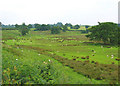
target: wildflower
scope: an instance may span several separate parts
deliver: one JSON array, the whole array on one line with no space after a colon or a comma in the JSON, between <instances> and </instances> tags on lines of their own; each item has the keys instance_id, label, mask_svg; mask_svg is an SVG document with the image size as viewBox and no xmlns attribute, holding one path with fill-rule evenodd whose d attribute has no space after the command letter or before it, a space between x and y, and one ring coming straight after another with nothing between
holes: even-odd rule
<instances>
[{"instance_id":1,"label":"wildflower","mask_svg":"<svg viewBox=\"0 0 120 86\"><path fill-rule=\"evenodd\" d=\"M103 46L100 47L103 48Z\"/></svg>"},{"instance_id":2,"label":"wildflower","mask_svg":"<svg viewBox=\"0 0 120 86\"><path fill-rule=\"evenodd\" d=\"M16 61L18 60L17 58Z\"/></svg>"},{"instance_id":3,"label":"wildflower","mask_svg":"<svg viewBox=\"0 0 120 86\"><path fill-rule=\"evenodd\" d=\"M50 63L50 58L49 61Z\"/></svg>"},{"instance_id":4,"label":"wildflower","mask_svg":"<svg viewBox=\"0 0 120 86\"><path fill-rule=\"evenodd\" d=\"M38 55L40 55L39 53Z\"/></svg>"},{"instance_id":5,"label":"wildflower","mask_svg":"<svg viewBox=\"0 0 120 86\"><path fill-rule=\"evenodd\" d=\"M45 61L42 63L47 64Z\"/></svg>"},{"instance_id":6,"label":"wildflower","mask_svg":"<svg viewBox=\"0 0 120 86\"><path fill-rule=\"evenodd\" d=\"M106 56L109 57L109 55Z\"/></svg>"},{"instance_id":7,"label":"wildflower","mask_svg":"<svg viewBox=\"0 0 120 86\"><path fill-rule=\"evenodd\" d=\"M114 55L111 55L111 57L114 57Z\"/></svg>"}]
</instances>

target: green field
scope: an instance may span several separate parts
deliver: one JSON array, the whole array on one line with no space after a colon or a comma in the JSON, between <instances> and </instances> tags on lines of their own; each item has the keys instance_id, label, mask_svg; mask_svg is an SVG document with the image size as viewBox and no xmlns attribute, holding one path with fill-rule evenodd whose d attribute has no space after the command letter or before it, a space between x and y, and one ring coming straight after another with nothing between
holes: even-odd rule
<instances>
[{"instance_id":1,"label":"green field","mask_svg":"<svg viewBox=\"0 0 120 86\"><path fill-rule=\"evenodd\" d=\"M30 33L25 36L21 36L19 31L15 30L6 30L2 31L2 71L2 79L3 77L2 83L5 84L35 84L107 84L111 83L112 84L117 83L118 79L118 60L116 60L118 57L118 47L114 46L107 45L103 45L99 43L96 43L92 41L88 41L90 40L84 36L87 34L81 34L81 32L79 31L73 31L61 32L60 34L54 35L51 34L50 31L30 31ZM111 58L111 55L114 55L114 58Z\"/></svg>"}]
</instances>

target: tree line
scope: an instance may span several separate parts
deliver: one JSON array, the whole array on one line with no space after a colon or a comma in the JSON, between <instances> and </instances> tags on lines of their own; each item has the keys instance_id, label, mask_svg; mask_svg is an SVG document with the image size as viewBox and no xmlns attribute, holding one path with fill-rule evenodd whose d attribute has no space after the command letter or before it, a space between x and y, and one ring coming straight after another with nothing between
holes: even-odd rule
<instances>
[{"instance_id":1,"label":"tree line","mask_svg":"<svg viewBox=\"0 0 120 86\"><path fill-rule=\"evenodd\" d=\"M89 25L85 25L86 30L84 31L80 31L83 33L89 33L85 36L91 39L89 40L98 41L103 41L105 45L106 44L113 44L115 45L120 44L120 26L119 28L118 24L111 22L104 22L102 23L98 22L98 25L97 25L90 27ZM72 28L76 29L80 28L80 25L73 25L69 23L67 23L64 25L60 22L56 23L58 24L31 24L27 25L24 23L21 25L16 24L11 26L9 25L7 26L4 25L4 27L9 27L9 26L13 29L16 29L20 31L23 36L27 34L29 32L30 28L35 28L34 32L35 31L45 31L50 30L51 32L51 34L59 34L61 31L66 32L68 30L68 26L70 29L74 29ZM89 27L91 28L88 28Z\"/></svg>"}]
</instances>

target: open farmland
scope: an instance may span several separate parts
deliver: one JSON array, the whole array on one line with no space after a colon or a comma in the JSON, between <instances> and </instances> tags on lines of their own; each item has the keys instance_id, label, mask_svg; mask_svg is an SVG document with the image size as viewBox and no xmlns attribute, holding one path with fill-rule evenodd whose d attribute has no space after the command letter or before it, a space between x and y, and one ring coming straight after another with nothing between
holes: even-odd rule
<instances>
[{"instance_id":1,"label":"open farmland","mask_svg":"<svg viewBox=\"0 0 120 86\"><path fill-rule=\"evenodd\" d=\"M30 33L25 36L20 36L20 33L16 30L11 30L11 32L9 31L3 31L2 33L3 37L2 44L2 66L3 72L2 77L3 75L3 81L2 79L3 84L7 84L12 83L10 84L16 83L21 84L25 83L28 84L59 84L100 84L117 83L118 79L118 60L119 62L118 55L118 48L115 46L105 45L99 44L101 43L96 43L92 41L88 41L90 40L84 36L86 35L81 33L80 31L73 31L61 32L60 34L56 34L54 35L50 34L50 31L30 31ZM114 58L111 57L111 55L114 55Z\"/></svg>"}]
</instances>

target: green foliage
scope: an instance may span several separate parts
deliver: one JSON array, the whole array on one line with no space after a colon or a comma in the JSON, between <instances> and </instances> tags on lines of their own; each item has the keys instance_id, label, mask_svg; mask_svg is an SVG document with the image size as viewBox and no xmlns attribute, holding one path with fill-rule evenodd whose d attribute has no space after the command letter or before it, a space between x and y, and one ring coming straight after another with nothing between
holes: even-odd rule
<instances>
[{"instance_id":1,"label":"green foliage","mask_svg":"<svg viewBox=\"0 0 120 86\"><path fill-rule=\"evenodd\" d=\"M40 25L41 24L35 24L35 29L36 27L35 31L43 31L50 30L51 26L49 25L44 24Z\"/></svg>"},{"instance_id":2,"label":"green foliage","mask_svg":"<svg viewBox=\"0 0 120 86\"><path fill-rule=\"evenodd\" d=\"M66 23L65 26L70 27L71 30L73 27L71 23Z\"/></svg>"},{"instance_id":3,"label":"green foliage","mask_svg":"<svg viewBox=\"0 0 120 86\"><path fill-rule=\"evenodd\" d=\"M53 26L51 29L51 34L59 34L60 32L60 30L61 28L57 26Z\"/></svg>"},{"instance_id":4,"label":"green foliage","mask_svg":"<svg viewBox=\"0 0 120 86\"><path fill-rule=\"evenodd\" d=\"M29 30L25 24L24 22L23 24L18 27L20 32L21 32L22 36L26 35L29 31Z\"/></svg>"},{"instance_id":5,"label":"green foliage","mask_svg":"<svg viewBox=\"0 0 120 86\"><path fill-rule=\"evenodd\" d=\"M85 25L85 28L89 28L90 26L89 25Z\"/></svg>"},{"instance_id":6,"label":"green foliage","mask_svg":"<svg viewBox=\"0 0 120 86\"><path fill-rule=\"evenodd\" d=\"M81 33L88 33L88 30L81 30Z\"/></svg>"},{"instance_id":7,"label":"green foliage","mask_svg":"<svg viewBox=\"0 0 120 86\"><path fill-rule=\"evenodd\" d=\"M33 27L30 23L27 27L29 28L29 29Z\"/></svg>"},{"instance_id":8,"label":"green foliage","mask_svg":"<svg viewBox=\"0 0 120 86\"><path fill-rule=\"evenodd\" d=\"M79 29L80 27L78 24L74 26L74 29Z\"/></svg>"},{"instance_id":9,"label":"green foliage","mask_svg":"<svg viewBox=\"0 0 120 86\"><path fill-rule=\"evenodd\" d=\"M65 32L68 30L67 25L66 27L64 24L63 29L62 31Z\"/></svg>"},{"instance_id":10,"label":"green foliage","mask_svg":"<svg viewBox=\"0 0 120 86\"><path fill-rule=\"evenodd\" d=\"M91 32L91 33L85 36L88 37L89 37L91 41L92 40L102 41L106 44L118 44L118 29L119 29L117 24L110 22L107 22L103 23L99 23L99 25L93 26L88 30Z\"/></svg>"},{"instance_id":11,"label":"green foliage","mask_svg":"<svg viewBox=\"0 0 120 86\"><path fill-rule=\"evenodd\" d=\"M2 30L18 30L15 28L2 28Z\"/></svg>"}]
</instances>

